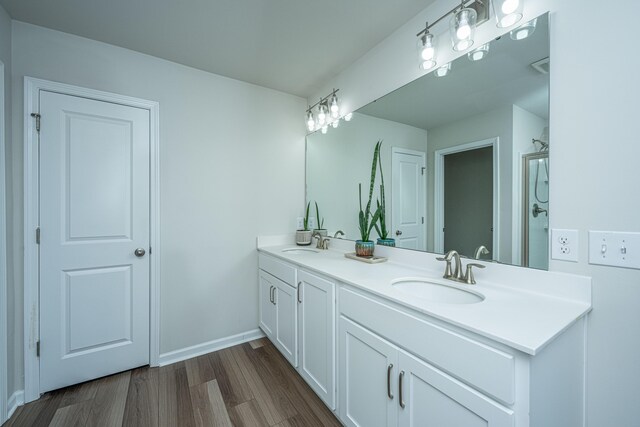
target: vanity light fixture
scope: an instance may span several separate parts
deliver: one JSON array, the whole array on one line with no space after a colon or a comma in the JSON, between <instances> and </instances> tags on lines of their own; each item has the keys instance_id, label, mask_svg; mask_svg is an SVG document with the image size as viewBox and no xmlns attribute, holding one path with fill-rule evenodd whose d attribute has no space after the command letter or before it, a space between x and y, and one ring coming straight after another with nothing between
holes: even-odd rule
<instances>
[{"instance_id":1,"label":"vanity light fixture","mask_svg":"<svg viewBox=\"0 0 640 427\"><path fill-rule=\"evenodd\" d=\"M527 38L531 36L535 31L537 23L537 18L536 18L510 31L510 38L514 40L522 40Z\"/></svg>"},{"instance_id":2,"label":"vanity light fixture","mask_svg":"<svg viewBox=\"0 0 640 427\"><path fill-rule=\"evenodd\" d=\"M477 19L477 14L474 9L464 7L464 0L460 8L452 17L450 21L450 32L453 50L458 51L464 51L471 47L474 43L474 37Z\"/></svg>"},{"instance_id":3,"label":"vanity light fixture","mask_svg":"<svg viewBox=\"0 0 640 427\"><path fill-rule=\"evenodd\" d=\"M438 77L446 77L451 69L451 63L449 63L445 65L438 68L434 71L435 76Z\"/></svg>"},{"instance_id":4,"label":"vanity light fixture","mask_svg":"<svg viewBox=\"0 0 640 427\"><path fill-rule=\"evenodd\" d=\"M521 20L523 16L523 8L524 0L492 0L493 8L497 23L498 28L505 28L513 26Z\"/></svg>"},{"instance_id":5,"label":"vanity light fixture","mask_svg":"<svg viewBox=\"0 0 640 427\"><path fill-rule=\"evenodd\" d=\"M467 54L470 61L477 61L481 60L485 57L486 57L489 51L490 46L490 42L485 44L471 51Z\"/></svg>"},{"instance_id":6,"label":"vanity light fixture","mask_svg":"<svg viewBox=\"0 0 640 427\"><path fill-rule=\"evenodd\" d=\"M306 117L306 125L309 132L319 129L323 130L322 134L326 132L328 125L335 121L339 120L339 113L340 109L337 95L336 95L339 89L333 89L331 93L321 99L316 103L308 107ZM317 106L317 117L314 117L313 111ZM338 127L335 124L334 127Z\"/></svg>"},{"instance_id":7,"label":"vanity light fixture","mask_svg":"<svg viewBox=\"0 0 640 427\"><path fill-rule=\"evenodd\" d=\"M418 42L418 48L420 59L420 69L427 70L431 69L437 65L435 58L436 54L436 48L434 42L434 36L429 31L429 25L427 21L425 28L425 32L419 37Z\"/></svg>"}]
</instances>

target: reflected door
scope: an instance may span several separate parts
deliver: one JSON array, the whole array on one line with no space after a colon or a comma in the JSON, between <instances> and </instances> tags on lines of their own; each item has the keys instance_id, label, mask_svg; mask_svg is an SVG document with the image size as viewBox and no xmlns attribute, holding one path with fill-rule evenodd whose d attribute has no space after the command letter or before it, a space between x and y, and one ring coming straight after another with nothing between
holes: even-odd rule
<instances>
[{"instance_id":1,"label":"reflected door","mask_svg":"<svg viewBox=\"0 0 640 427\"><path fill-rule=\"evenodd\" d=\"M426 250L425 201L426 197L425 186L425 153L402 149L392 148L392 238L396 238L396 246L409 249Z\"/></svg>"},{"instance_id":2,"label":"reflected door","mask_svg":"<svg viewBox=\"0 0 640 427\"><path fill-rule=\"evenodd\" d=\"M483 245L492 253L493 251L493 147L492 146L449 154L444 157L444 252L454 249L464 256L472 257L476 248Z\"/></svg>"},{"instance_id":3,"label":"reflected door","mask_svg":"<svg viewBox=\"0 0 640 427\"><path fill-rule=\"evenodd\" d=\"M148 364L149 360L149 256L145 253L149 247L149 132L150 118L147 110L50 92L40 91L41 130L40 137L40 328L41 351L40 368L41 392L59 388Z\"/></svg>"}]
</instances>

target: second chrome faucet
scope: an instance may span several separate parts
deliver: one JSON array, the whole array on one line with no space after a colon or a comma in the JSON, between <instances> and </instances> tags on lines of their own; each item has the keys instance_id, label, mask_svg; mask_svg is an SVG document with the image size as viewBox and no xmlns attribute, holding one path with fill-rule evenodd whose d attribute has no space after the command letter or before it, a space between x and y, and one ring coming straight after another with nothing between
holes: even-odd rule
<instances>
[{"instance_id":1,"label":"second chrome faucet","mask_svg":"<svg viewBox=\"0 0 640 427\"><path fill-rule=\"evenodd\" d=\"M466 266L466 270L464 274L462 273L463 267L459 252L452 250L447 252L444 257L438 257L437 260L446 262L445 271L443 278L471 285L476 284L472 269L474 267L481 268L485 268L485 266L477 263L468 263ZM452 272L452 261L455 261L455 267Z\"/></svg>"}]
</instances>

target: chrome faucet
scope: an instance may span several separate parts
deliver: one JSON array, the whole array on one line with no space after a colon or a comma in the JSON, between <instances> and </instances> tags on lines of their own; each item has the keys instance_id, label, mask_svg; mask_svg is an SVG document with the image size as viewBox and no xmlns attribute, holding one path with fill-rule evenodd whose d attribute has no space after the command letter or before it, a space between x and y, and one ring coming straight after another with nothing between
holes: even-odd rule
<instances>
[{"instance_id":1,"label":"chrome faucet","mask_svg":"<svg viewBox=\"0 0 640 427\"><path fill-rule=\"evenodd\" d=\"M341 230L337 230L334 235L333 237L336 238L341 238L341 236L345 236L345 233Z\"/></svg>"},{"instance_id":2,"label":"chrome faucet","mask_svg":"<svg viewBox=\"0 0 640 427\"><path fill-rule=\"evenodd\" d=\"M318 249L327 250L329 245L329 238L323 236L317 231L313 233L313 237L317 238L317 243L316 248Z\"/></svg>"},{"instance_id":3,"label":"chrome faucet","mask_svg":"<svg viewBox=\"0 0 640 427\"><path fill-rule=\"evenodd\" d=\"M465 274L462 273L463 265L459 254L456 250L451 250L446 253L444 257L435 258L439 261L445 261L446 263L445 271L443 278L467 284L471 285L476 284L472 269L474 267L481 268L485 268L485 266L477 263L471 263L467 264ZM452 273L451 262L455 260L455 268Z\"/></svg>"},{"instance_id":4,"label":"chrome faucet","mask_svg":"<svg viewBox=\"0 0 640 427\"><path fill-rule=\"evenodd\" d=\"M476 249L474 253L474 259L478 260L483 255L487 255L491 252L483 245L482 245L477 248Z\"/></svg>"}]
</instances>

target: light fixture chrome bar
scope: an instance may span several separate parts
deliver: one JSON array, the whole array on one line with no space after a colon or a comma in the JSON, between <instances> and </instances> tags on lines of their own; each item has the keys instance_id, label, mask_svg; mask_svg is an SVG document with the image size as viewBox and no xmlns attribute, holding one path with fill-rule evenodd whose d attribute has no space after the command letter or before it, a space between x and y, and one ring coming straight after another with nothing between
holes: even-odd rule
<instances>
[{"instance_id":1,"label":"light fixture chrome bar","mask_svg":"<svg viewBox=\"0 0 640 427\"><path fill-rule=\"evenodd\" d=\"M311 111L311 110L317 106L326 102L328 105L328 100L340 90L341 89L336 89L334 88L331 93L320 99L319 101L312 105L308 107L307 112Z\"/></svg>"},{"instance_id":2,"label":"light fixture chrome bar","mask_svg":"<svg viewBox=\"0 0 640 427\"><path fill-rule=\"evenodd\" d=\"M416 34L416 37L419 37L425 34L432 28L437 24L450 15L462 8L469 6L475 9L478 15L477 22L477 26L487 21L489 18L488 4L489 0L462 0L461 3L436 20L431 23L426 25L425 29Z\"/></svg>"}]
</instances>

